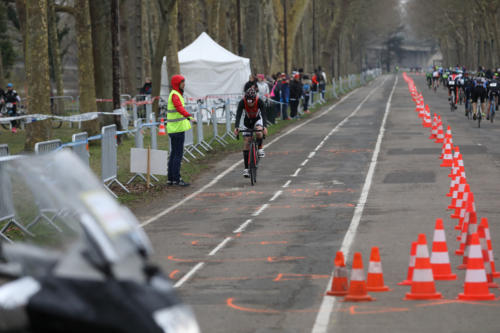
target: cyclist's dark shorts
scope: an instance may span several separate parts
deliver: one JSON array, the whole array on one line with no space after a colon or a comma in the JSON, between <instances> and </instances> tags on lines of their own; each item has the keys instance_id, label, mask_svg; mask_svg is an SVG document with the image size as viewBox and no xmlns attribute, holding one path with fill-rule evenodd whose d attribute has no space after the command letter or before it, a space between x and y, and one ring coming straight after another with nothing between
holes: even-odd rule
<instances>
[{"instance_id":1,"label":"cyclist's dark shorts","mask_svg":"<svg viewBox=\"0 0 500 333\"><path fill-rule=\"evenodd\" d=\"M473 103L477 103L479 98L481 103L484 103L487 96L487 92L485 88L482 86L477 86L472 89L472 101Z\"/></svg>"},{"instance_id":2,"label":"cyclist's dark shorts","mask_svg":"<svg viewBox=\"0 0 500 333\"><path fill-rule=\"evenodd\" d=\"M263 127L263 120L261 116L254 118L245 117L243 123L242 129L257 129L254 127L258 126ZM244 136L250 136L253 134L249 133L243 133Z\"/></svg>"}]
</instances>

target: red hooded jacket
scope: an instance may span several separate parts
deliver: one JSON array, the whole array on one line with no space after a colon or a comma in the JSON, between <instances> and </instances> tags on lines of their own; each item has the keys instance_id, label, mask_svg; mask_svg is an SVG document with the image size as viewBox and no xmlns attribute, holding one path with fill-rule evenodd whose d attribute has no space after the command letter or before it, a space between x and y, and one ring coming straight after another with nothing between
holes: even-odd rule
<instances>
[{"instance_id":1,"label":"red hooded jacket","mask_svg":"<svg viewBox=\"0 0 500 333\"><path fill-rule=\"evenodd\" d=\"M185 108L184 108L180 99L177 95L173 94L172 97L172 102L174 105L177 111L185 117L192 117L192 115L187 112ZM185 78L181 75L173 75L171 79L171 87L182 95L183 91L179 87L181 82L185 80Z\"/></svg>"}]
</instances>

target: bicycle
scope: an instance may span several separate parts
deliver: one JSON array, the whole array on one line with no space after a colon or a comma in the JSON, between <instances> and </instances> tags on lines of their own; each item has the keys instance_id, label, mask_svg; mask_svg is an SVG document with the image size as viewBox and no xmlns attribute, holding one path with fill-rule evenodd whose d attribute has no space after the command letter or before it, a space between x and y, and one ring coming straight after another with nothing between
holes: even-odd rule
<instances>
[{"instance_id":1,"label":"bicycle","mask_svg":"<svg viewBox=\"0 0 500 333\"><path fill-rule=\"evenodd\" d=\"M238 131L241 133L251 133L251 138L249 146L248 164L250 176L251 185L253 186L257 181L257 170L260 158L258 154L258 149L257 147L256 136L253 134L257 132L262 132L263 130L246 129ZM239 141L239 133L237 138Z\"/></svg>"},{"instance_id":2,"label":"bicycle","mask_svg":"<svg viewBox=\"0 0 500 333\"><path fill-rule=\"evenodd\" d=\"M490 101L489 110L489 119L491 123L493 123L495 114L496 112L497 103L496 102L497 96L493 95Z\"/></svg>"},{"instance_id":3,"label":"bicycle","mask_svg":"<svg viewBox=\"0 0 500 333\"><path fill-rule=\"evenodd\" d=\"M469 121L471 117L471 110L472 106L471 104L470 97L465 96L465 115Z\"/></svg>"},{"instance_id":4,"label":"bicycle","mask_svg":"<svg viewBox=\"0 0 500 333\"><path fill-rule=\"evenodd\" d=\"M450 102L450 108L452 112L457 108L456 105L456 89L453 85L455 84L453 83L455 82L451 81L450 81L449 85L454 87L453 88L452 93L451 91Z\"/></svg>"}]
</instances>

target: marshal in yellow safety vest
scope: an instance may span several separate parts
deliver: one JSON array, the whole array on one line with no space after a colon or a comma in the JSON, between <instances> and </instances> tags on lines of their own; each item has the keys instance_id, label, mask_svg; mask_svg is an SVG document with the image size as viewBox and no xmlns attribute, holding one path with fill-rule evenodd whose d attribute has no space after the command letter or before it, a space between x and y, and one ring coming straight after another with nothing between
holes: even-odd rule
<instances>
[{"instance_id":1,"label":"marshal in yellow safety vest","mask_svg":"<svg viewBox=\"0 0 500 333\"><path fill-rule=\"evenodd\" d=\"M188 131L191 127L191 123L190 123L189 119L177 111L173 103L172 98L174 94L177 95L181 102L183 107L185 106L185 102L183 96L176 89L172 89L169 95L167 107L167 124L166 129L168 133L175 133Z\"/></svg>"}]
</instances>

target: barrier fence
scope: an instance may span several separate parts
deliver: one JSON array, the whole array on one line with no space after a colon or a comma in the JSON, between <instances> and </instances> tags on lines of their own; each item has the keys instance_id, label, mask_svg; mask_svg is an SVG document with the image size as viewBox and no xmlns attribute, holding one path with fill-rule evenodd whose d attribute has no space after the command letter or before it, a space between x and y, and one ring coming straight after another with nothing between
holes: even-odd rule
<instances>
[{"instance_id":1,"label":"barrier fence","mask_svg":"<svg viewBox=\"0 0 500 333\"><path fill-rule=\"evenodd\" d=\"M74 134L70 143L63 144L61 140L54 140L36 143L35 148L35 153L46 153L66 148L71 148L85 164L89 166L89 157L88 142L95 140L101 140L101 179L107 190L116 196L109 187L115 183L125 191L130 192L118 179L117 146L117 135L130 134L135 135L135 148L144 148L144 133L149 130L151 149L158 149L157 132L157 127L160 123L155 119L152 110L153 99L148 95L144 95L144 100L137 102L137 95L133 100L129 95L124 95L129 103L112 113L112 115L121 115L122 119L126 119L126 130L118 132L115 125L104 126L100 135L89 137L85 132ZM230 141L235 139L232 129L235 120L236 108L242 94L226 94L228 95L207 96L204 100L199 99L194 103L190 102L186 106L194 116L196 123L191 130L186 132L184 147L185 151L184 158L186 162L203 156L212 149L215 142L225 147ZM331 95L336 98L341 94L380 75L382 71L376 70L371 72L364 72L358 75L349 75L344 78L333 79ZM322 103L322 91L311 92L310 105ZM9 147L3 143L0 147L0 157L9 155ZM93 117L78 115L62 117L74 120ZM138 178L147 181L142 174L135 174L126 184L130 183ZM204 125L208 127L212 133L207 136L211 139L206 141ZM138 107L144 107L144 117L137 113ZM224 134L219 134L219 125L224 125ZM42 216L39 219L45 219L50 223L51 218ZM128 129L128 124L132 120L132 129ZM270 107L270 112L274 112L274 108ZM153 180L159 180L152 175ZM193 133L196 128L196 137Z\"/></svg>"}]
</instances>

